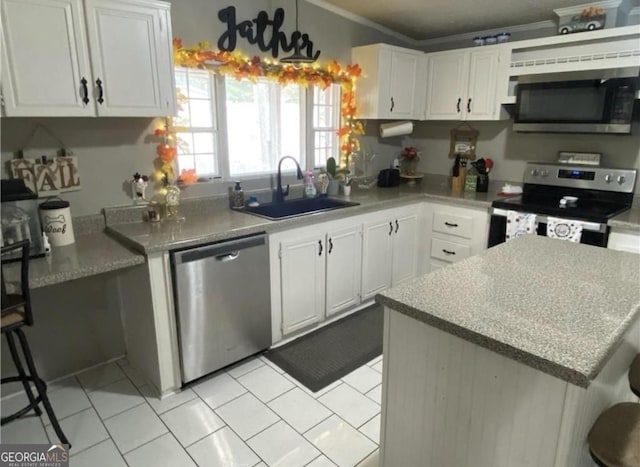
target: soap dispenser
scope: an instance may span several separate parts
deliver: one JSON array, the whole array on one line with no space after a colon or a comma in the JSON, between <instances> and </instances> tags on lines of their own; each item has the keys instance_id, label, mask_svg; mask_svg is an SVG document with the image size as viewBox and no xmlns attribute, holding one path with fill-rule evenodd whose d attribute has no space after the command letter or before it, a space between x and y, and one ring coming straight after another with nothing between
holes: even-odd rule
<instances>
[{"instance_id":1,"label":"soap dispenser","mask_svg":"<svg viewBox=\"0 0 640 467\"><path fill-rule=\"evenodd\" d=\"M245 206L245 202L243 189L240 185L240 181L236 181L235 186L231 193L231 197L232 201L231 206L234 209L243 209Z\"/></svg>"}]
</instances>

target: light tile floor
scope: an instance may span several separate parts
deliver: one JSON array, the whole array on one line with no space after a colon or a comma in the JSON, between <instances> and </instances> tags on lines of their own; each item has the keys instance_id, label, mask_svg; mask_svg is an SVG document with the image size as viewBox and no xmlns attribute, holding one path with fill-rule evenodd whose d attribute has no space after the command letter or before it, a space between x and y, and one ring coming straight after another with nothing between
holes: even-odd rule
<instances>
[{"instance_id":1,"label":"light tile floor","mask_svg":"<svg viewBox=\"0 0 640 467\"><path fill-rule=\"evenodd\" d=\"M216 374L174 395L159 401L137 371L125 359L99 367L51 385L49 396L63 428L73 445L70 467L104 467L215 466L250 467L257 466L343 466L376 467L378 463L382 357L377 358L314 394L264 357L256 357ZM1 427L0 441L6 443L45 443L58 441L46 415L40 418L31 415ZM2 399L2 411L6 413L26 403L26 396L22 395Z\"/></svg>"}]
</instances>

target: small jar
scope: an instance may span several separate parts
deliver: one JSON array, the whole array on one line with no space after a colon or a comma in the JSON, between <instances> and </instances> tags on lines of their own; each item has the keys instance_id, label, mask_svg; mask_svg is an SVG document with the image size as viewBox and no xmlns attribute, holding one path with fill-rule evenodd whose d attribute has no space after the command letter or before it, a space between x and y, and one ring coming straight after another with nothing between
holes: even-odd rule
<instances>
[{"instance_id":1,"label":"small jar","mask_svg":"<svg viewBox=\"0 0 640 467\"><path fill-rule=\"evenodd\" d=\"M484 44L484 38L479 36L477 36L473 38L473 41L474 45L479 46L485 45Z\"/></svg>"},{"instance_id":2,"label":"small jar","mask_svg":"<svg viewBox=\"0 0 640 467\"><path fill-rule=\"evenodd\" d=\"M497 39L496 36L486 36L482 39L484 39L484 44L487 45L492 45L497 43Z\"/></svg>"},{"instance_id":3,"label":"small jar","mask_svg":"<svg viewBox=\"0 0 640 467\"><path fill-rule=\"evenodd\" d=\"M511 34L507 32L501 32L495 36L497 40L498 43L504 43L509 41L511 37Z\"/></svg>"}]
</instances>

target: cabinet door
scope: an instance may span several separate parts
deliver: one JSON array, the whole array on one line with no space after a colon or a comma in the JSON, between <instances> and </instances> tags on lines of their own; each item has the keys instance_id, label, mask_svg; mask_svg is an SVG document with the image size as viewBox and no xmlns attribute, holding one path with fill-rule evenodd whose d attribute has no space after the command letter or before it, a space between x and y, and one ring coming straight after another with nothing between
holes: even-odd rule
<instances>
[{"instance_id":1,"label":"cabinet door","mask_svg":"<svg viewBox=\"0 0 640 467\"><path fill-rule=\"evenodd\" d=\"M418 256L416 253L418 250L418 236L419 230L418 217L417 213L413 213L400 216L394 220L392 281L393 287L416 276L418 264Z\"/></svg>"},{"instance_id":2,"label":"cabinet door","mask_svg":"<svg viewBox=\"0 0 640 467\"><path fill-rule=\"evenodd\" d=\"M464 106L465 115L467 120L492 120L497 118L495 109L499 109L496 96L497 84L497 77L499 61L499 51L495 50L483 51L472 52L470 56L470 73L467 100Z\"/></svg>"},{"instance_id":3,"label":"cabinet door","mask_svg":"<svg viewBox=\"0 0 640 467\"><path fill-rule=\"evenodd\" d=\"M390 60L390 70L389 99L387 103L383 102L380 103L382 112L388 111L388 118L415 118L415 93L418 68L419 55L395 51L392 50Z\"/></svg>"},{"instance_id":4,"label":"cabinet door","mask_svg":"<svg viewBox=\"0 0 640 467\"><path fill-rule=\"evenodd\" d=\"M168 58L169 28L165 11L155 6L147 6L130 2L126 3L116 0L86 0L87 10L87 27L92 60L93 78L92 89L97 102L98 114L102 116L160 116L167 115L172 106L171 100L172 92L168 89L173 81L173 70Z\"/></svg>"},{"instance_id":5,"label":"cabinet door","mask_svg":"<svg viewBox=\"0 0 640 467\"><path fill-rule=\"evenodd\" d=\"M364 225L363 234L362 263L362 286L361 299L364 301L372 297L391 286L392 265L392 237L394 228L392 222L388 219L372 222Z\"/></svg>"},{"instance_id":6,"label":"cabinet door","mask_svg":"<svg viewBox=\"0 0 640 467\"><path fill-rule=\"evenodd\" d=\"M6 116L81 116L94 115L95 109L92 96L90 102L84 102L85 94L83 80L90 86L89 58L84 26L83 10L81 0L3 0L1 4L2 18L2 84Z\"/></svg>"},{"instance_id":7,"label":"cabinet door","mask_svg":"<svg viewBox=\"0 0 640 467\"><path fill-rule=\"evenodd\" d=\"M463 107L465 103L468 74L468 52L447 52L433 54L428 57L427 93L425 119L430 120L460 120L463 116Z\"/></svg>"},{"instance_id":8,"label":"cabinet door","mask_svg":"<svg viewBox=\"0 0 640 467\"><path fill-rule=\"evenodd\" d=\"M348 308L357 305L359 301L361 270L361 226L328 232L327 237L326 286L326 315L329 316Z\"/></svg>"},{"instance_id":9,"label":"cabinet door","mask_svg":"<svg viewBox=\"0 0 640 467\"><path fill-rule=\"evenodd\" d=\"M314 236L309 238L287 242L282 242L280 246L280 283L282 303L282 330L284 335L319 321L324 317L325 264L325 248L323 236Z\"/></svg>"}]
</instances>

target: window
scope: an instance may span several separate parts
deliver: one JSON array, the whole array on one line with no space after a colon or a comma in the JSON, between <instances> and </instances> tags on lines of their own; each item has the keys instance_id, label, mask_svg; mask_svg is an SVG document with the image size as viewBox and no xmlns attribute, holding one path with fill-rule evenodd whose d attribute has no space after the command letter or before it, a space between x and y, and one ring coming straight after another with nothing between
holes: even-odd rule
<instances>
[{"instance_id":1,"label":"window","mask_svg":"<svg viewBox=\"0 0 640 467\"><path fill-rule=\"evenodd\" d=\"M323 90L317 87L312 87L313 97L312 103L313 111L313 155L314 167L325 167L328 157L337 157L339 153L339 141L336 133L339 128L340 120L340 98L341 100L340 86L333 85Z\"/></svg>"},{"instance_id":2,"label":"window","mask_svg":"<svg viewBox=\"0 0 640 467\"><path fill-rule=\"evenodd\" d=\"M304 115L304 91L300 86L290 85L283 87L272 81L260 80L255 84L247 80L239 81L232 77L225 77L227 135L229 170L230 176L260 174L273 172L279 159L285 155L293 156L304 167L303 129Z\"/></svg>"},{"instance_id":3,"label":"window","mask_svg":"<svg viewBox=\"0 0 640 467\"><path fill-rule=\"evenodd\" d=\"M237 80L233 77L215 77L207 71L182 68L176 68L176 83L180 93L185 97L175 125L185 127L186 131L178 133L178 171L185 169L194 169L200 178L231 178L257 176L274 173L279 159L287 154L298 161L303 169L324 167L329 156L337 157L339 153L339 142L336 134L340 121L340 86L334 85L324 90L314 87L308 89L295 85L280 86L277 82L261 79L254 83L248 80ZM283 164L284 170L293 170L292 165Z\"/></svg>"},{"instance_id":4,"label":"window","mask_svg":"<svg viewBox=\"0 0 640 467\"><path fill-rule=\"evenodd\" d=\"M218 137L215 107L215 83L207 71L183 68L179 68L175 71L177 88L187 98L181 105L176 121L176 125L188 128L188 132L181 132L177 134L178 141L177 150L178 173L184 169L195 169L197 174L204 177L219 176L218 153Z\"/></svg>"}]
</instances>

